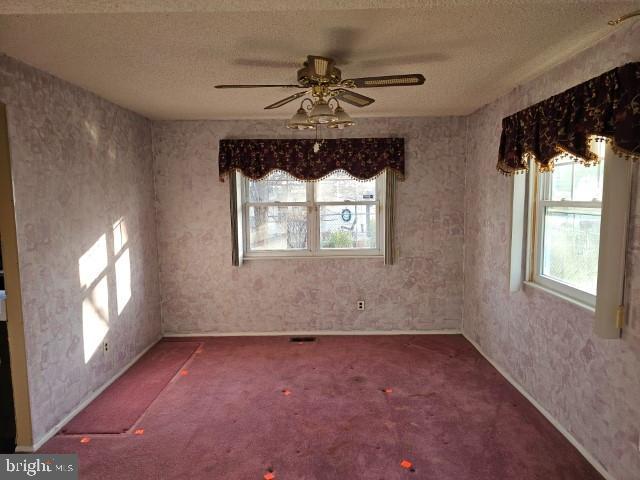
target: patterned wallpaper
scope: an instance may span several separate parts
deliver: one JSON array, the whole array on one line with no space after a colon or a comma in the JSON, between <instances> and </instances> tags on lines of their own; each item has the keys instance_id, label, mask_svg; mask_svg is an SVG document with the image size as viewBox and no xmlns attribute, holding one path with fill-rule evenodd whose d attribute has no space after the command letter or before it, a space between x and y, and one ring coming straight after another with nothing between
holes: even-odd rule
<instances>
[{"instance_id":1,"label":"patterned wallpaper","mask_svg":"<svg viewBox=\"0 0 640 480\"><path fill-rule=\"evenodd\" d=\"M297 331L304 330L341 330L459 329L462 317L463 179L465 122L463 118L360 119L348 134L355 136L403 136L406 140L406 182L399 182L397 209L397 238L399 257L396 265L385 266L382 259L286 259L249 261L239 268L231 267L228 184L218 182L218 140L224 138L290 138L301 134L288 131L282 121L231 121L153 122L158 238L164 331L172 333ZM357 311L355 302L360 299L366 300L366 311Z\"/></svg>"},{"instance_id":2,"label":"patterned wallpaper","mask_svg":"<svg viewBox=\"0 0 640 480\"><path fill-rule=\"evenodd\" d=\"M9 58L0 55L0 100L8 105L20 254L34 438L41 436L160 334L160 302L164 329L167 333L254 332L305 330L382 330L459 328L464 316L464 332L513 376L619 480L635 479L640 471L640 302L640 201L637 197L639 171L635 167L633 219L629 248L629 324L621 341L601 340L591 334L592 317L584 310L531 288L513 295L508 292L508 254L511 181L497 174L495 166L502 117L639 56L640 22L622 28L602 43L466 118L362 119L348 134L355 136L404 136L407 150L406 181L399 184L397 216L398 263L385 267L381 259L311 259L250 261L238 269L231 266L227 184L217 181L217 150L219 138L292 138L279 121L242 121L150 122L84 91ZM364 313L354 309L358 298L368 301ZM106 355L100 347L105 339L112 347Z\"/></svg>"},{"instance_id":3,"label":"patterned wallpaper","mask_svg":"<svg viewBox=\"0 0 640 480\"><path fill-rule=\"evenodd\" d=\"M33 430L35 442L83 400L89 393L103 384L160 335L159 306L150 126L147 120L60 80L5 56L0 56L0 101L7 104L14 183L16 214ZM108 353L103 353L102 344L106 340L111 346Z\"/></svg>"},{"instance_id":4,"label":"patterned wallpaper","mask_svg":"<svg viewBox=\"0 0 640 480\"><path fill-rule=\"evenodd\" d=\"M635 166L634 194L628 257L628 325L621 340L602 340L592 335L593 314L546 293L530 288L515 294L509 294L509 254L512 181L495 172L500 134L500 122L503 117L624 63L640 60L640 21L621 29L600 44L480 110L468 118L467 181L465 200L465 227L464 332L479 344L484 351L523 385L525 389L569 431L619 480L630 480L640 478L640 283L640 201L638 197L639 165Z\"/></svg>"}]
</instances>

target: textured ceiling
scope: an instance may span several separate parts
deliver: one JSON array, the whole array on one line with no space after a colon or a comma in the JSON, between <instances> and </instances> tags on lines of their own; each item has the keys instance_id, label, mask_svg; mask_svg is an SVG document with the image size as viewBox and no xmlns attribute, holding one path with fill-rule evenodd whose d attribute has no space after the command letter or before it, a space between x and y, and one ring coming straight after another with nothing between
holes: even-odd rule
<instances>
[{"instance_id":1,"label":"textured ceiling","mask_svg":"<svg viewBox=\"0 0 640 480\"><path fill-rule=\"evenodd\" d=\"M344 78L402 73L423 73L427 79L425 86L358 90L377 99L375 103L363 109L349 106L348 111L354 116L410 116L467 114L593 44L613 30L606 21L639 7L639 1L504 1L496 0L422 1L258 0L196 1L55 1L3 0L0 5L0 51L87 89L115 103L155 119L252 118L287 118L296 110L297 102L269 112L262 107L290 94L286 89L216 90L212 86L219 83L296 83L295 71L309 53L336 57Z\"/></svg>"}]
</instances>

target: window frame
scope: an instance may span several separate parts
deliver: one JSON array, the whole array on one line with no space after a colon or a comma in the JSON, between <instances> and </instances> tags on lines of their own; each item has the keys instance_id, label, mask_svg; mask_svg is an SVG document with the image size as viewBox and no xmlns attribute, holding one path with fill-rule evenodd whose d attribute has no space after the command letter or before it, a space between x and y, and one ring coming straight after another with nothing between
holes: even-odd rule
<instances>
[{"instance_id":1,"label":"window frame","mask_svg":"<svg viewBox=\"0 0 640 480\"><path fill-rule=\"evenodd\" d=\"M634 177L637 173L634 163L620 156L611 146L602 139L596 138L594 152L605 158L602 180L602 197L597 289L595 308L560 292L555 289L546 287L533 281L533 246L535 235L536 202L537 184L539 180L538 169L532 158L529 158L529 167L526 174L512 176L511 246L509 272L509 292L514 295L529 289L536 289L590 312L593 316L593 331L599 338L620 339L622 330L629 324L624 320L629 310L627 297L628 287L625 281L628 264L628 243L633 214L632 206Z\"/></svg>"},{"instance_id":2,"label":"window frame","mask_svg":"<svg viewBox=\"0 0 640 480\"><path fill-rule=\"evenodd\" d=\"M376 183L376 200L370 201L350 201L318 202L315 198L316 193L315 188L317 182L306 182L306 202L248 202L249 183L252 179L242 175L241 182L242 241L244 259L293 258L379 258L384 256L385 208L385 172L373 179ZM301 249L259 250L251 250L250 245L249 210L253 206L298 206L307 208L307 248ZM376 248L333 248L329 249L320 247L320 206L329 206L344 205L376 205Z\"/></svg>"},{"instance_id":3,"label":"window frame","mask_svg":"<svg viewBox=\"0 0 640 480\"><path fill-rule=\"evenodd\" d=\"M595 309L597 294L592 294L542 274L545 210L548 207L599 208L602 223L603 201L594 201L551 200L551 187L552 173L540 172L536 163L531 161L535 173L530 176L530 190L533 194L529 216L530 233L528 241L527 272L528 281L547 290L576 302L592 310ZM581 165L572 161L573 165L572 186L576 166ZM604 175L603 169L599 175Z\"/></svg>"}]
</instances>

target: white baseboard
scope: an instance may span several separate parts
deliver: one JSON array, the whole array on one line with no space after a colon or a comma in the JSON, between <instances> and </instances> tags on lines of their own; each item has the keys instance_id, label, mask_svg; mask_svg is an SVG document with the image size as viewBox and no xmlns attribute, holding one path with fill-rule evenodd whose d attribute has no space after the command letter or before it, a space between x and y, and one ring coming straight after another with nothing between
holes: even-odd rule
<instances>
[{"instance_id":1,"label":"white baseboard","mask_svg":"<svg viewBox=\"0 0 640 480\"><path fill-rule=\"evenodd\" d=\"M567 430L560 424L558 420L554 417L535 399L527 392L521 384L517 381L499 365L488 356L475 341L470 338L463 332L462 334L495 369L512 385L554 426L582 455L606 480L616 480L593 455Z\"/></svg>"},{"instance_id":2,"label":"white baseboard","mask_svg":"<svg viewBox=\"0 0 640 480\"><path fill-rule=\"evenodd\" d=\"M421 335L444 334L461 334L460 329L443 329L439 330L365 330L331 331L326 330L314 331L280 331L258 332L213 332L191 333L180 333L164 332L163 337L230 337L237 336L244 337L267 336L356 336L379 335Z\"/></svg>"},{"instance_id":3,"label":"white baseboard","mask_svg":"<svg viewBox=\"0 0 640 480\"><path fill-rule=\"evenodd\" d=\"M65 425L99 395L110 385L122 375L163 337L160 336L155 340L128 363L104 384L92 392L86 397L68 414L32 445L20 445L16 446L16 453L31 453L36 451L45 443L55 435Z\"/></svg>"}]
</instances>

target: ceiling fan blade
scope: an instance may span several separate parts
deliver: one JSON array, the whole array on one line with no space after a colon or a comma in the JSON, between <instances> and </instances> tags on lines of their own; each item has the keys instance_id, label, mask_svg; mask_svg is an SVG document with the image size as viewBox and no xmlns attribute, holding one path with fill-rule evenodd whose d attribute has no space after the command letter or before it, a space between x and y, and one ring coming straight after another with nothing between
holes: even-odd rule
<instances>
[{"instance_id":1,"label":"ceiling fan blade","mask_svg":"<svg viewBox=\"0 0 640 480\"><path fill-rule=\"evenodd\" d=\"M369 105L375 101L374 99L345 89L340 88L332 91L335 93L335 98L358 107L364 107Z\"/></svg>"},{"instance_id":2,"label":"ceiling fan blade","mask_svg":"<svg viewBox=\"0 0 640 480\"><path fill-rule=\"evenodd\" d=\"M307 94L309 92L305 91L303 92L299 92L295 94L285 98L263 108L266 109L273 109L278 108L303 96Z\"/></svg>"},{"instance_id":3,"label":"ceiling fan blade","mask_svg":"<svg viewBox=\"0 0 640 480\"><path fill-rule=\"evenodd\" d=\"M342 80L342 85L352 88L367 88L378 87L401 86L415 86L425 84L425 77L421 74L403 74L401 75L382 76L372 77L366 77Z\"/></svg>"},{"instance_id":4,"label":"ceiling fan blade","mask_svg":"<svg viewBox=\"0 0 640 480\"><path fill-rule=\"evenodd\" d=\"M215 88L221 89L242 88L308 88L301 85L293 84L281 84L277 85L267 84L257 84L255 85L215 85Z\"/></svg>"}]
</instances>

